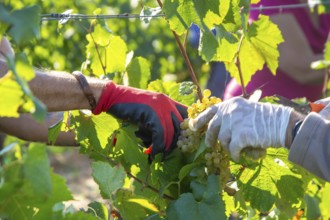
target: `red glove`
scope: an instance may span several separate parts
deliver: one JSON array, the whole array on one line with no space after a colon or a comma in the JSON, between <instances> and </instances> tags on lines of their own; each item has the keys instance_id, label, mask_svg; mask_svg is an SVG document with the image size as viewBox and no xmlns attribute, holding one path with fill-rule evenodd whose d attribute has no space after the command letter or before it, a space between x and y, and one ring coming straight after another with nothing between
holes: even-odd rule
<instances>
[{"instance_id":1,"label":"red glove","mask_svg":"<svg viewBox=\"0 0 330 220\"><path fill-rule=\"evenodd\" d=\"M99 101L96 107L93 111L94 114L98 114L104 111L120 119L137 123L140 129L137 133L137 136L141 137L146 146L152 145L151 157L158 153L168 153L175 147L180 131L180 122L187 117L187 108L183 105L174 101L167 96L163 94L153 92L114 84L113 82L108 82L104 88Z\"/></svg>"}]
</instances>

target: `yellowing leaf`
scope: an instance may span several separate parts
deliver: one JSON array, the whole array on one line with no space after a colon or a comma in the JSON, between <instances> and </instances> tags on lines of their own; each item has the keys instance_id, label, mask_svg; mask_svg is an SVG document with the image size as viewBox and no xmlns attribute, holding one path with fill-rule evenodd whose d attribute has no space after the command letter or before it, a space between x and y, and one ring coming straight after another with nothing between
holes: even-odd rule
<instances>
[{"instance_id":1,"label":"yellowing leaf","mask_svg":"<svg viewBox=\"0 0 330 220\"><path fill-rule=\"evenodd\" d=\"M159 211L156 206L148 201L148 200L140 198L133 198L129 199L126 201L136 203L152 211L157 212Z\"/></svg>"},{"instance_id":2,"label":"yellowing leaf","mask_svg":"<svg viewBox=\"0 0 330 220\"><path fill-rule=\"evenodd\" d=\"M91 33L92 35L87 36L89 43L86 48L86 52L89 56L91 62L91 66L94 75L99 76L103 75L107 73L121 72L125 71L126 65L126 59L127 47L125 42L118 36L111 35L104 29L96 29L99 31ZM95 46L94 41L99 46Z\"/></svg>"},{"instance_id":3,"label":"yellowing leaf","mask_svg":"<svg viewBox=\"0 0 330 220\"><path fill-rule=\"evenodd\" d=\"M278 46L283 40L282 36L280 31L276 25L270 21L268 16L260 16L258 20L252 24L248 29L247 34L242 41L241 46L239 50L239 59L245 85L249 82L252 76L256 71L260 70L264 67L265 63L275 76L278 65L278 59L279 55ZM233 63L227 63L226 67L227 67L232 76L235 77L238 82L240 82L238 70Z\"/></svg>"}]
</instances>

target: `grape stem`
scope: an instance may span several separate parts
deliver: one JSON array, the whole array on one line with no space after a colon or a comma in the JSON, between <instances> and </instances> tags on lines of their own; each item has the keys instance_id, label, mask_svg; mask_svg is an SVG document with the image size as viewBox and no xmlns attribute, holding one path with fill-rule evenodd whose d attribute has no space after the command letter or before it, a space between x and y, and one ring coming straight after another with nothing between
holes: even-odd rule
<instances>
[{"instance_id":1,"label":"grape stem","mask_svg":"<svg viewBox=\"0 0 330 220\"><path fill-rule=\"evenodd\" d=\"M248 97L244 83L243 74L241 68L240 62L239 53L243 39L244 39L244 34L242 34L240 40L238 48L236 55L237 56L236 59L235 65L236 65L238 70L241 84L243 96L244 98L248 98Z\"/></svg>"},{"instance_id":2,"label":"grape stem","mask_svg":"<svg viewBox=\"0 0 330 220\"><path fill-rule=\"evenodd\" d=\"M178 35L175 31L171 30L173 34L181 52L181 54L182 54L187 66L188 66L189 73L191 77L194 84L196 85L197 89L197 94L199 98L199 99L201 102L203 97L200 86L198 82L197 78L190 61L184 46L183 45L181 41L179 36ZM163 7L161 0L157 0L158 3L161 8Z\"/></svg>"},{"instance_id":3,"label":"grape stem","mask_svg":"<svg viewBox=\"0 0 330 220\"><path fill-rule=\"evenodd\" d=\"M105 64L103 64L102 59L100 54L98 45L95 40L91 30L92 26L92 23L90 27L90 28L87 29L87 28L82 25L81 26L86 32L90 34L92 40L95 47L96 52L98 56L98 58L100 62L102 69L105 75L106 75L107 71L106 73L106 68L107 68ZM106 58L105 56L105 61L106 59ZM105 55L106 56L106 52Z\"/></svg>"}]
</instances>

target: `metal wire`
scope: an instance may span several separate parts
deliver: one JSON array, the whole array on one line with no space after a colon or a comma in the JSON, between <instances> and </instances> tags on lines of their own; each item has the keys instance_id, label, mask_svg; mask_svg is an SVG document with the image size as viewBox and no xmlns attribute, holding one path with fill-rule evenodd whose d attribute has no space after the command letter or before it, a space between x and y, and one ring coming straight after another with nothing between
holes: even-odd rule
<instances>
[{"instance_id":1,"label":"metal wire","mask_svg":"<svg viewBox=\"0 0 330 220\"><path fill-rule=\"evenodd\" d=\"M61 14L54 13L50 14L43 14L41 15L41 19L42 21L51 20L60 20L64 19L77 20L99 19L113 19L118 18L116 19L125 18L125 19L132 18L142 19L145 18L153 18L162 17L166 16L164 14L150 15L129 14L127 13L123 14L111 15L101 14L103 15L93 15L73 14Z\"/></svg>"},{"instance_id":2,"label":"metal wire","mask_svg":"<svg viewBox=\"0 0 330 220\"><path fill-rule=\"evenodd\" d=\"M91 15L77 14L57 13L53 13L51 14L41 14L41 21L58 20L78 20L99 19L124 19L133 18L137 19L150 18L154 18L165 17L165 14L154 14L150 15L132 14L127 13L114 15L100 14L102 15ZM249 11L254 11L258 10L261 12L267 10L279 10L280 12L284 10L284 9L303 8L310 8L312 4L313 6L320 5L330 5L330 1L326 1L322 2L320 1L316 1L313 3L303 3L287 5L269 6L263 6L263 5L251 7Z\"/></svg>"}]
</instances>

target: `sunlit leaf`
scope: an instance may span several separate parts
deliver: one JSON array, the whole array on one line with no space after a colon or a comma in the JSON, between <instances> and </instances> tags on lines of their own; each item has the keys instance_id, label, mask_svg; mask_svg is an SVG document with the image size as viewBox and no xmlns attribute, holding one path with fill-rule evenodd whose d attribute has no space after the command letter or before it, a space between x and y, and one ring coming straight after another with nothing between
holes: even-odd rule
<instances>
[{"instance_id":1,"label":"sunlit leaf","mask_svg":"<svg viewBox=\"0 0 330 220\"><path fill-rule=\"evenodd\" d=\"M148 81L149 81L151 76L150 67L150 63L145 59L141 57L136 57L138 58L134 58L129 64L127 68L127 72L129 80L129 85L133 87L144 89L148 88L147 87Z\"/></svg>"},{"instance_id":2,"label":"sunlit leaf","mask_svg":"<svg viewBox=\"0 0 330 220\"><path fill-rule=\"evenodd\" d=\"M41 8L37 5L26 7L22 9L11 12L7 11L4 6L0 3L0 21L8 25L9 29L8 34L13 37L14 40L19 44L24 44L40 35L40 12Z\"/></svg>"},{"instance_id":3,"label":"sunlit leaf","mask_svg":"<svg viewBox=\"0 0 330 220\"><path fill-rule=\"evenodd\" d=\"M93 174L92 174L94 179L98 184L103 198L110 199L112 194L117 190L123 186L126 175L125 171L124 171L123 167L119 166L113 167L108 164L109 163L101 162L93 162L92 164Z\"/></svg>"}]
</instances>

